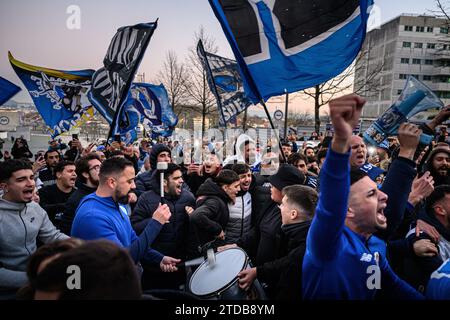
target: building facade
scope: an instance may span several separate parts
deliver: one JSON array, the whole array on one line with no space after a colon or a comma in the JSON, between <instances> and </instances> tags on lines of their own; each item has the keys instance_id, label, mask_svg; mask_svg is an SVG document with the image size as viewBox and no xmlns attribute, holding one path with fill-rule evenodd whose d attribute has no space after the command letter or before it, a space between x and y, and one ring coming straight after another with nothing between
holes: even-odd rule
<instances>
[{"instance_id":1,"label":"building facade","mask_svg":"<svg viewBox=\"0 0 450 320\"><path fill-rule=\"evenodd\" d=\"M437 94L445 104L450 104L450 41L448 23L446 19L438 18L431 16L404 14L384 24L379 28L368 32L367 37L356 63L354 84L355 90L360 89L363 96L367 97L368 102L363 111L363 119L371 121L377 118L394 103L401 93L409 75L413 75Z\"/></svg>"}]
</instances>

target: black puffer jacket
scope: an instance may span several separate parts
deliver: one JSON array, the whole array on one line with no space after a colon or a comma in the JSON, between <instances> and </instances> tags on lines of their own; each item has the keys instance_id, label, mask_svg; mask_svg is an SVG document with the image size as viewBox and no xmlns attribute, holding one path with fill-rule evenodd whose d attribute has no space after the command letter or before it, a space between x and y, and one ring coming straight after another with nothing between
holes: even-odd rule
<instances>
[{"instance_id":1,"label":"black puffer jacket","mask_svg":"<svg viewBox=\"0 0 450 320\"><path fill-rule=\"evenodd\" d=\"M229 218L229 213L228 204L231 200L224 190L211 179L207 179L200 187L197 193L198 196L197 201L197 208L191 216L191 221L192 223L200 245L213 240L226 228Z\"/></svg>"},{"instance_id":2,"label":"black puffer jacket","mask_svg":"<svg viewBox=\"0 0 450 320\"><path fill-rule=\"evenodd\" d=\"M245 250L252 260L255 265L261 265L269 261L273 261L277 256L277 236L281 229L281 214L277 203L270 201L266 206L261 215L256 219L255 224L248 234L244 235L238 242L237 245Z\"/></svg>"},{"instance_id":3,"label":"black puffer jacket","mask_svg":"<svg viewBox=\"0 0 450 320\"><path fill-rule=\"evenodd\" d=\"M182 259L186 259L189 231L189 217L185 210L186 205L194 208L195 204L195 197L188 191L183 188L180 197L172 197L166 194L162 200L160 194L154 190L159 190L159 182L158 175L154 175L151 181L152 185L152 190L145 192L140 196L135 208L130 218L133 228L138 235L143 231L152 217L153 213L157 209L160 202L168 205L171 213L171 217L168 223L163 226L159 234L153 243L151 247L165 255Z\"/></svg>"}]
</instances>

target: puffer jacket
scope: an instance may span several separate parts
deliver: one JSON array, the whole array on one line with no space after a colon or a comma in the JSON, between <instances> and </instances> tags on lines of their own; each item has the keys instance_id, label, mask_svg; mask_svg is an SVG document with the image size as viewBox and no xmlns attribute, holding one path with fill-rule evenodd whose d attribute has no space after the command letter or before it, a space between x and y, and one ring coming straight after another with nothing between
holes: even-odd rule
<instances>
[{"instance_id":1,"label":"puffer jacket","mask_svg":"<svg viewBox=\"0 0 450 320\"><path fill-rule=\"evenodd\" d=\"M198 197L196 206L198 208L191 214L191 222L198 239L200 246L215 239L221 232L225 230L229 220L229 214L228 203L231 203L231 200L224 190L211 179L207 179L205 183L201 185L197 193Z\"/></svg>"}]
</instances>

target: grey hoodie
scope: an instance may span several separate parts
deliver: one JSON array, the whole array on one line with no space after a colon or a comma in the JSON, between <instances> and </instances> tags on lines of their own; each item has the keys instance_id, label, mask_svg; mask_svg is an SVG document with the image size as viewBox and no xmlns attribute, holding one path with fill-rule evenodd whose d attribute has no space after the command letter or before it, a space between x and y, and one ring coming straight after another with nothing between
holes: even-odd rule
<instances>
[{"instance_id":1,"label":"grey hoodie","mask_svg":"<svg viewBox=\"0 0 450 320\"><path fill-rule=\"evenodd\" d=\"M56 240L62 240L69 237L56 229L49 219L47 214L36 202L24 203L13 203L0 198L0 294L8 288L19 288L27 283L26 268L28 258L37 250L36 241L38 239L45 244Z\"/></svg>"}]
</instances>

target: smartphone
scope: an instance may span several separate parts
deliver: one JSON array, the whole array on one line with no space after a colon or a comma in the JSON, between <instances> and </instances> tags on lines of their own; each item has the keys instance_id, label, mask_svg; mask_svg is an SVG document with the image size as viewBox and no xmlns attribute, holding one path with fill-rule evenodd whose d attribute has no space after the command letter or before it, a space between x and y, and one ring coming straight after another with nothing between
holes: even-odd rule
<instances>
[{"instance_id":1,"label":"smartphone","mask_svg":"<svg viewBox=\"0 0 450 320\"><path fill-rule=\"evenodd\" d=\"M115 135L114 136L114 141L119 142L121 142L121 136L117 134Z\"/></svg>"},{"instance_id":2,"label":"smartphone","mask_svg":"<svg viewBox=\"0 0 450 320\"><path fill-rule=\"evenodd\" d=\"M77 140L78 140L78 134L72 134L72 139Z\"/></svg>"}]
</instances>

